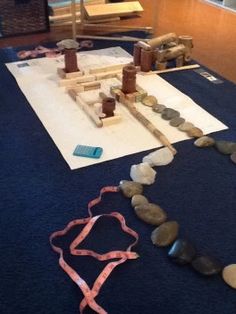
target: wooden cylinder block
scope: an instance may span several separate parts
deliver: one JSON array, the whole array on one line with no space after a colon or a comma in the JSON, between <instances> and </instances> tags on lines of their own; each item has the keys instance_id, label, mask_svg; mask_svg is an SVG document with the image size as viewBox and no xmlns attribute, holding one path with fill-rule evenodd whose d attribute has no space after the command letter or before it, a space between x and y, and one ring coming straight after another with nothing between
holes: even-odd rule
<instances>
[{"instance_id":1,"label":"wooden cylinder block","mask_svg":"<svg viewBox=\"0 0 236 314\"><path fill-rule=\"evenodd\" d=\"M76 50L77 49L65 49L65 54L64 58L65 62L65 72L68 73L75 72L79 71L77 63Z\"/></svg>"},{"instance_id":2,"label":"wooden cylinder block","mask_svg":"<svg viewBox=\"0 0 236 314\"><path fill-rule=\"evenodd\" d=\"M115 99L111 97L106 97L102 99L102 114L103 112L106 116L107 117L105 118L110 117L114 116L115 104Z\"/></svg>"},{"instance_id":3,"label":"wooden cylinder block","mask_svg":"<svg viewBox=\"0 0 236 314\"><path fill-rule=\"evenodd\" d=\"M163 35L152 39L147 42L148 44L149 45L150 45L152 49L156 47L158 47L171 42L177 42L177 35L174 33L170 33Z\"/></svg>"},{"instance_id":4,"label":"wooden cylinder block","mask_svg":"<svg viewBox=\"0 0 236 314\"><path fill-rule=\"evenodd\" d=\"M165 50L161 50L156 52L156 58L158 62L166 62L164 61L175 59L180 56L185 54L186 50L186 47L182 44L176 46Z\"/></svg>"},{"instance_id":5,"label":"wooden cylinder block","mask_svg":"<svg viewBox=\"0 0 236 314\"><path fill-rule=\"evenodd\" d=\"M135 44L134 43L133 58L134 64L135 66L139 66L141 63L141 52L142 48L139 45Z\"/></svg>"},{"instance_id":6,"label":"wooden cylinder block","mask_svg":"<svg viewBox=\"0 0 236 314\"><path fill-rule=\"evenodd\" d=\"M122 92L125 94L130 94L136 92L136 70L135 66L131 65L128 65L123 68L122 86Z\"/></svg>"},{"instance_id":7,"label":"wooden cylinder block","mask_svg":"<svg viewBox=\"0 0 236 314\"><path fill-rule=\"evenodd\" d=\"M186 35L182 35L178 37L179 41L179 44L183 44L186 48L185 59L185 61L190 61L191 59L191 54L193 46L193 38L190 36Z\"/></svg>"},{"instance_id":8,"label":"wooden cylinder block","mask_svg":"<svg viewBox=\"0 0 236 314\"><path fill-rule=\"evenodd\" d=\"M153 55L153 51L151 50L146 50L142 49L141 52L141 71L144 72L148 72L150 71L152 67Z\"/></svg>"}]
</instances>

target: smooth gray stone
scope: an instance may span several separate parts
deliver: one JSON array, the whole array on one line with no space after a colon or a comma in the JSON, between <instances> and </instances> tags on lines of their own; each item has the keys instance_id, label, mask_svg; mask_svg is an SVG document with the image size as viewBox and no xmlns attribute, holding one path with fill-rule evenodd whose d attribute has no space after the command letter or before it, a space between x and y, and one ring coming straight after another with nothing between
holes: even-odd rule
<instances>
[{"instance_id":1,"label":"smooth gray stone","mask_svg":"<svg viewBox=\"0 0 236 314\"><path fill-rule=\"evenodd\" d=\"M232 153L230 157L232 161L233 162L236 164L236 152L233 153L233 155Z\"/></svg>"},{"instance_id":2,"label":"smooth gray stone","mask_svg":"<svg viewBox=\"0 0 236 314\"><path fill-rule=\"evenodd\" d=\"M164 223L154 230L151 235L151 239L153 244L162 247L167 246L174 242L175 239L177 238L179 229L179 224L175 221L169 221Z\"/></svg>"},{"instance_id":3,"label":"smooth gray stone","mask_svg":"<svg viewBox=\"0 0 236 314\"><path fill-rule=\"evenodd\" d=\"M203 136L203 131L200 129L196 127L192 127L194 128L191 128L188 130L187 131L188 136L196 138L199 138Z\"/></svg>"},{"instance_id":4,"label":"smooth gray stone","mask_svg":"<svg viewBox=\"0 0 236 314\"><path fill-rule=\"evenodd\" d=\"M61 49L77 49L79 47L79 43L76 41L72 39L64 39L57 43L58 48Z\"/></svg>"},{"instance_id":5,"label":"smooth gray stone","mask_svg":"<svg viewBox=\"0 0 236 314\"><path fill-rule=\"evenodd\" d=\"M192 260L196 255L196 251L194 247L189 241L182 239L177 239L172 246L169 252L168 251L168 256L175 262L178 264L183 265L191 262Z\"/></svg>"},{"instance_id":6,"label":"smooth gray stone","mask_svg":"<svg viewBox=\"0 0 236 314\"><path fill-rule=\"evenodd\" d=\"M177 127L181 124L185 122L185 119L180 117L176 117L172 119L171 119L169 123L171 126L176 127Z\"/></svg>"},{"instance_id":7,"label":"smooth gray stone","mask_svg":"<svg viewBox=\"0 0 236 314\"><path fill-rule=\"evenodd\" d=\"M162 113L161 117L165 120L170 120L172 119L180 116L180 113L177 111L171 108L165 108L162 112Z\"/></svg>"},{"instance_id":8,"label":"smooth gray stone","mask_svg":"<svg viewBox=\"0 0 236 314\"><path fill-rule=\"evenodd\" d=\"M181 124L180 124L178 128L180 131L184 131L184 132L189 130L190 129L194 127L195 126L191 123L189 122L185 122Z\"/></svg>"},{"instance_id":9,"label":"smooth gray stone","mask_svg":"<svg viewBox=\"0 0 236 314\"><path fill-rule=\"evenodd\" d=\"M156 104L158 105L154 105L152 108L153 111L157 113L162 113L163 111L166 107L167 106L160 104Z\"/></svg>"},{"instance_id":10,"label":"smooth gray stone","mask_svg":"<svg viewBox=\"0 0 236 314\"><path fill-rule=\"evenodd\" d=\"M142 101L142 104L146 106L152 107L158 104L158 101L156 97L151 95L146 96Z\"/></svg>"},{"instance_id":11,"label":"smooth gray stone","mask_svg":"<svg viewBox=\"0 0 236 314\"><path fill-rule=\"evenodd\" d=\"M213 257L205 256L199 256L192 261L192 266L195 270L201 274L208 276L214 275L219 273L222 269L222 266L220 262L214 258Z\"/></svg>"},{"instance_id":12,"label":"smooth gray stone","mask_svg":"<svg viewBox=\"0 0 236 314\"><path fill-rule=\"evenodd\" d=\"M223 154L234 154L232 153L236 152L236 144L235 142L225 141L221 140L223 141L216 141L215 144L216 149Z\"/></svg>"},{"instance_id":13,"label":"smooth gray stone","mask_svg":"<svg viewBox=\"0 0 236 314\"><path fill-rule=\"evenodd\" d=\"M208 136L203 136L199 138L194 142L194 144L195 146L200 147L210 147L214 145L215 144L215 140L212 138Z\"/></svg>"},{"instance_id":14,"label":"smooth gray stone","mask_svg":"<svg viewBox=\"0 0 236 314\"><path fill-rule=\"evenodd\" d=\"M143 192L143 186L139 183L131 181L125 180L121 180L123 181L120 181L119 187L123 193L126 197L130 198L137 194L142 194Z\"/></svg>"},{"instance_id":15,"label":"smooth gray stone","mask_svg":"<svg viewBox=\"0 0 236 314\"><path fill-rule=\"evenodd\" d=\"M134 195L132 198L131 203L132 207L139 206L139 205L148 204L149 202L147 198L145 196L141 195Z\"/></svg>"},{"instance_id":16,"label":"smooth gray stone","mask_svg":"<svg viewBox=\"0 0 236 314\"><path fill-rule=\"evenodd\" d=\"M149 224L158 226L163 223L167 219L167 215L161 207L157 205L152 203L147 203L149 204L144 204L136 206L135 207L135 212L138 217L145 222Z\"/></svg>"}]
</instances>

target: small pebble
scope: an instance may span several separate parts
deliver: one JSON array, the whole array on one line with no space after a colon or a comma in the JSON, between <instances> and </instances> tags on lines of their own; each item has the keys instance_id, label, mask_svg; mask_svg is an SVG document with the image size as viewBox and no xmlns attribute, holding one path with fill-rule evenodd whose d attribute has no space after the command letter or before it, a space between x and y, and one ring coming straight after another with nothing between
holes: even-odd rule
<instances>
[{"instance_id":1,"label":"small pebble","mask_svg":"<svg viewBox=\"0 0 236 314\"><path fill-rule=\"evenodd\" d=\"M174 160L174 156L173 154L168 147L164 147L155 151L144 157L142 161L145 162L147 162L151 167L156 166L162 166L167 165L172 162L173 158Z\"/></svg>"},{"instance_id":2,"label":"small pebble","mask_svg":"<svg viewBox=\"0 0 236 314\"><path fill-rule=\"evenodd\" d=\"M222 271L222 266L219 261L212 257L206 256L199 256L192 261L192 267L198 272L204 275L209 276L217 274Z\"/></svg>"},{"instance_id":3,"label":"small pebble","mask_svg":"<svg viewBox=\"0 0 236 314\"><path fill-rule=\"evenodd\" d=\"M156 104L158 105L154 105L152 108L153 111L157 113L162 113L163 111L166 107L167 106L160 104Z\"/></svg>"},{"instance_id":4,"label":"small pebble","mask_svg":"<svg viewBox=\"0 0 236 314\"><path fill-rule=\"evenodd\" d=\"M175 241L170 250L168 253L168 255L172 260L178 264L183 265L191 262L194 257L195 257L196 253L196 251L192 244L189 241L181 239L179 239Z\"/></svg>"},{"instance_id":5,"label":"small pebble","mask_svg":"<svg viewBox=\"0 0 236 314\"><path fill-rule=\"evenodd\" d=\"M195 146L200 147L210 147L214 145L215 144L215 140L212 138L208 136L203 136L199 138L194 142L194 144Z\"/></svg>"},{"instance_id":6,"label":"small pebble","mask_svg":"<svg viewBox=\"0 0 236 314\"><path fill-rule=\"evenodd\" d=\"M140 205L147 204L149 203L148 199L144 196L139 194L135 195L132 198L131 203L132 207L138 206Z\"/></svg>"},{"instance_id":7,"label":"small pebble","mask_svg":"<svg viewBox=\"0 0 236 314\"><path fill-rule=\"evenodd\" d=\"M172 119L180 116L180 113L177 111L171 108L165 108L162 112L162 113L161 117L165 120L170 120Z\"/></svg>"},{"instance_id":8,"label":"small pebble","mask_svg":"<svg viewBox=\"0 0 236 314\"><path fill-rule=\"evenodd\" d=\"M57 44L57 46L61 49L77 49L79 47L79 43L75 40L71 39L66 39L59 41Z\"/></svg>"},{"instance_id":9,"label":"small pebble","mask_svg":"<svg viewBox=\"0 0 236 314\"><path fill-rule=\"evenodd\" d=\"M119 187L123 193L126 197L130 198L137 194L142 194L143 192L143 186L139 183L131 181L123 180L121 181L120 182Z\"/></svg>"},{"instance_id":10,"label":"small pebble","mask_svg":"<svg viewBox=\"0 0 236 314\"><path fill-rule=\"evenodd\" d=\"M223 278L226 283L231 287L235 289L236 289L236 264L232 264L227 266L223 269L222 276Z\"/></svg>"},{"instance_id":11,"label":"small pebble","mask_svg":"<svg viewBox=\"0 0 236 314\"><path fill-rule=\"evenodd\" d=\"M233 153L232 153L230 157L233 163L234 162L236 165L236 152L235 152Z\"/></svg>"},{"instance_id":12,"label":"small pebble","mask_svg":"<svg viewBox=\"0 0 236 314\"><path fill-rule=\"evenodd\" d=\"M194 127L188 130L187 131L188 136L190 137L199 138L203 136L203 131L200 129L196 127Z\"/></svg>"},{"instance_id":13,"label":"small pebble","mask_svg":"<svg viewBox=\"0 0 236 314\"><path fill-rule=\"evenodd\" d=\"M167 219L167 215L161 207L157 205L152 203L147 203L149 204L143 204L135 207L135 212L138 217L145 222L149 224L158 226L163 223Z\"/></svg>"},{"instance_id":14,"label":"small pebble","mask_svg":"<svg viewBox=\"0 0 236 314\"><path fill-rule=\"evenodd\" d=\"M178 128L180 131L187 131L195 126L191 123L189 122L185 122L181 124L180 124Z\"/></svg>"},{"instance_id":15,"label":"small pebble","mask_svg":"<svg viewBox=\"0 0 236 314\"><path fill-rule=\"evenodd\" d=\"M169 123L170 125L174 127L178 127L179 125L184 123L185 121L185 119L180 117L176 117L176 118L171 119Z\"/></svg>"},{"instance_id":16,"label":"small pebble","mask_svg":"<svg viewBox=\"0 0 236 314\"><path fill-rule=\"evenodd\" d=\"M167 246L171 244L177 238L179 229L179 224L175 221L169 221L164 223L154 230L151 235L151 239L153 244L162 247Z\"/></svg>"},{"instance_id":17,"label":"small pebble","mask_svg":"<svg viewBox=\"0 0 236 314\"><path fill-rule=\"evenodd\" d=\"M235 142L225 141L221 140L223 141L216 141L215 144L216 149L223 154L234 154L232 153L236 152L236 144Z\"/></svg>"},{"instance_id":18,"label":"small pebble","mask_svg":"<svg viewBox=\"0 0 236 314\"><path fill-rule=\"evenodd\" d=\"M146 162L135 165L132 165L130 171L130 176L132 179L134 181L142 184L149 185L153 184L155 182L156 172L147 162Z\"/></svg>"},{"instance_id":19,"label":"small pebble","mask_svg":"<svg viewBox=\"0 0 236 314\"><path fill-rule=\"evenodd\" d=\"M142 104L146 106L152 107L158 104L157 98L155 96L149 95L147 96L142 100Z\"/></svg>"}]
</instances>

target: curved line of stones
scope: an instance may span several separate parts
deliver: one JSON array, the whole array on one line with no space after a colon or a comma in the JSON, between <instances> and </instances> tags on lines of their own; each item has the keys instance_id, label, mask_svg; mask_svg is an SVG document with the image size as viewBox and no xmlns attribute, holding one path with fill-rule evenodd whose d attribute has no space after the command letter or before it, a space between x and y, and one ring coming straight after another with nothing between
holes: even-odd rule
<instances>
[{"instance_id":1,"label":"curved line of stones","mask_svg":"<svg viewBox=\"0 0 236 314\"><path fill-rule=\"evenodd\" d=\"M131 177L134 181L129 181L125 180L121 181L119 186L121 190L126 197L132 198L131 203L135 210L136 215L145 222L157 226L157 228L153 230L151 237L152 243L157 246L162 247L172 245L167 255L177 264L184 265L190 263L193 268L199 273L208 276L215 275L221 273L224 280L229 286L236 289L236 264L233 264L223 267L219 261L213 257L205 255L198 255L194 246L187 240L178 238L179 224L175 221L167 221L167 215L163 209L157 204L149 203L148 199L142 195L143 191L143 184L152 184L152 183L135 182L131 173ZM170 120L170 125L176 127L180 130L186 132L188 136L196 138L198 139L193 144L198 147L206 147L215 146L220 153L231 155L231 160L236 164L236 143L225 141L215 141L212 137L204 136L202 130L196 127L191 123L180 117L180 113L177 111L160 104L156 101L150 103L150 97L148 100L148 104L155 113L160 113L162 118L166 120ZM150 163L150 167L156 166L161 164ZM157 151L157 154L166 149L168 148L162 148ZM227 146L226 150L221 148L222 144ZM173 158L169 162L161 165L165 165L171 162ZM131 168L135 166L134 164Z\"/></svg>"}]
</instances>

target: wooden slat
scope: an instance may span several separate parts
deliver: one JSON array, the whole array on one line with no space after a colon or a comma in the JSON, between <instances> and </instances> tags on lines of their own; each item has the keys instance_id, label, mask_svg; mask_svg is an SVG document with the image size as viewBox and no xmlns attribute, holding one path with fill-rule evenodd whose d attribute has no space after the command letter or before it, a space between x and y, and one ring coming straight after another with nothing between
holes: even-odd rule
<instances>
[{"instance_id":1,"label":"wooden slat","mask_svg":"<svg viewBox=\"0 0 236 314\"><path fill-rule=\"evenodd\" d=\"M71 13L71 5L69 2L67 6L57 7L51 7L53 14L53 15L57 16L58 15L68 14ZM104 0L92 0L88 2L87 1L87 5L104 4L107 2ZM80 4L78 3L76 3L76 11L80 11ZM50 7L50 4L49 5Z\"/></svg>"},{"instance_id":2,"label":"wooden slat","mask_svg":"<svg viewBox=\"0 0 236 314\"><path fill-rule=\"evenodd\" d=\"M84 6L88 17L90 19L98 18L99 17L122 16L126 16L140 13L144 10L139 2L140 1L130 1L132 2L116 3L101 4L93 5L87 5L87 4Z\"/></svg>"}]
</instances>

